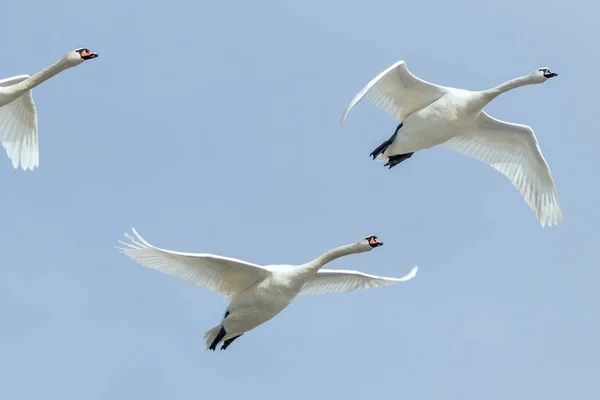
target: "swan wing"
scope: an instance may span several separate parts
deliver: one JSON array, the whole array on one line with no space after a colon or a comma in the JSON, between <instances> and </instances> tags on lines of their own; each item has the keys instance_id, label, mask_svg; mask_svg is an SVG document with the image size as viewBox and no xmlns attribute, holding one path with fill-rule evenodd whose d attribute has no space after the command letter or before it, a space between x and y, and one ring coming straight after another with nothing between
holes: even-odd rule
<instances>
[{"instance_id":1,"label":"swan wing","mask_svg":"<svg viewBox=\"0 0 600 400\"><path fill-rule=\"evenodd\" d=\"M482 111L474 123L471 129L445 143L447 147L484 162L488 164L508 178L519 191L528 205L535 213L542 226L550 226L558 224L563 218L555 185L549 166L543 156L533 130L529 126L509 123L491 117Z\"/></svg>"},{"instance_id":2,"label":"swan wing","mask_svg":"<svg viewBox=\"0 0 600 400\"><path fill-rule=\"evenodd\" d=\"M434 102L447 92L446 88L428 82L418 78L409 72L404 61L398 61L375 77L356 95L347 108L342 116L341 121L343 123L351 109L366 97L369 101L385 111L394 118L400 121L403 121L414 112L419 110Z\"/></svg>"},{"instance_id":3,"label":"swan wing","mask_svg":"<svg viewBox=\"0 0 600 400\"><path fill-rule=\"evenodd\" d=\"M318 295L330 293L350 292L375 288L377 287L390 285L410 280L416 276L418 269L416 265L408 274L400 278L392 278L366 274L358 271L348 270L337 270L323 269L319 270L315 276L304 285L299 294L302 295Z\"/></svg>"},{"instance_id":4,"label":"swan wing","mask_svg":"<svg viewBox=\"0 0 600 400\"><path fill-rule=\"evenodd\" d=\"M184 253L161 249L152 245L145 240L133 229L135 237L125 234L129 242L118 241L125 247L118 247L121 251L135 261L144 266L187 281L197 286L214 291L222 295L230 297L240 292L263 279L269 275L269 271L261 266L236 259L209 254L200 254Z\"/></svg>"},{"instance_id":5,"label":"swan wing","mask_svg":"<svg viewBox=\"0 0 600 400\"><path fill-rule=\"evenodd\" d=\"M30 90L7 105L0 107L0 141L12 163L14 168L18 168L19 164L23 170L32 170L39 166L38 127L37 110ZM0 87L8 87L19 83L30 77L27 75L21 75L0 80Z\"/></svg>"}]
</instances>

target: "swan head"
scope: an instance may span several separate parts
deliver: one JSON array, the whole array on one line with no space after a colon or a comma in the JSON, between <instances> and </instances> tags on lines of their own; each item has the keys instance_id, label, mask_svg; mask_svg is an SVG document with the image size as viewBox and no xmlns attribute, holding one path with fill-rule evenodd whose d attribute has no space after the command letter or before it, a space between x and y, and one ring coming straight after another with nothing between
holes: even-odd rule
<instances>
[{"instance_id":1,"label":"swan head","mask_svg":"<svg viewBox=\"0 0 600 400\"><path fill-rule=\"evenodd\" d=\"M98 53L92 52L86 48L78 48L68 53L65 57L66 61L73 66L79 65L80 64L87 60L93 59L98 57Z\"/></svg>"},{"instance_id":2,"label":"swan head","mask_svg":"<svg viewBox=\"0 0 600 400\"><path fill-rule=\"evenodd\" d=\"M382 244L384 243L379 240L378 240L377 236L372 235L367 237L359 242L360 246L365 248L366 251L369 251L375 248L384 245Z\"/></svg>"},{"instance_id":3,"label":"swan head","mask_svg":"<svg viewBox=\"0 0 600 400\"><path fill-rule=\"evenodd\" d=\"M549 68L545 67L543 67L538 69L532 73L532 77L535 82L540 83L544 82L550 78L558 76L558 74L554 72L552 72Z\"/></svg>"}]
</instances>

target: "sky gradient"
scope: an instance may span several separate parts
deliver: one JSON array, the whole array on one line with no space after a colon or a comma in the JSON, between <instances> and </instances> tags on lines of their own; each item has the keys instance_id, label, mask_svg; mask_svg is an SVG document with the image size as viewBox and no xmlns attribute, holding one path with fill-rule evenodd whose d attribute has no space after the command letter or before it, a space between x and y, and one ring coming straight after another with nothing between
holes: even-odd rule
<instances>
[{"instance_id":1,"label":"sky gradient","mask_svg":"<svg viewBox=\"0 0 600 400\"><path fill-rule=\"evenodd\" d=\"M598 206L600 200L595 163L600 141L594 121L599 90L598 2L576 0L566 3L526 0L489 3L463 0L403 3L389 0L355 1L151 2L35 0L4 5L1 77L35 73L78 46L98 52L100 57L61 74L33 90L39 116L40 167L32 173L13 169L4 153L0 158L4 220L0 227L0 377L0 398L25 400L226 399L386 398L476 400L598 398L600 241ZM342 126L338 121L353 96L374 76L401 58L416 76L441 85L475 90L488 88L546 65L560 75L544 84L520 88L499 97L485 109L492 117L532 126L555 179L564 216L560 226L543 229L511 183L490 167L441 147L419 153L390 171L367 155L391 135L398 122L367 102L355 108ZM222 297L136 264L113 247L133 225L148 242L171 250L214 253L262 264L304 263L331 248L375 234L386 244L370 253L345 257L327 267L400 277L417 264L420 272L414 280L378 290L300 298L273 320L238 339L226 352L204 352L203 333L218 323L227 303Z\"/></svg>"}]
</instances>

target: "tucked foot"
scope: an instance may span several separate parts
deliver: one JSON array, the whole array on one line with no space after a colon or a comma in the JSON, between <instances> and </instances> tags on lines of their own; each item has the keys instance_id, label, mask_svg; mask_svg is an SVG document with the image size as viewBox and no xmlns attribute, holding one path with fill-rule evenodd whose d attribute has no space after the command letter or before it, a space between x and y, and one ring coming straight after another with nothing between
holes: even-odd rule
<instances>
[{"instance_id":1,"label":"tucked foot","mask_svg":"<svg viewBox=\"0 0 600 400\"><path fill-rule=\"evenodd\" d=\"M381 154L392 144L396 137L398 132L403 125L401 122L397 127L394 133L388 140L384 142L373 151L370 155L373 159L375 159Z\"/></svg>"},{"instance_id":2,"label":"tucked foot","mask_svg":"<svg viewBox=\"0 0 600 400\"><path fill-rule=\"evenodd\" d=\"M226 331L225 330L222 326L219 332L211 344L209 348L210 350L215 351L218 344L226 335Z\"/></svg>"},{"instance_id":3,"label":"tucked foot","mask_svg":"<svg viewBox=\"0 0 600 400\"><path fill-rule=\"evenodd\" d=\"M222 344L221 350L226 350L232 342L244 334L241 334L239 335L224 341L223 346Z\"/></svg>"},{"instance_id":4,"label":"tucked foot","mask_svg":"<svg viewBox=\"0 0 600 400\"><path fill-rule=\"evenodd\" d=\"M411 157L414 153L415 152L411 152L411 153L389 156L388 161L384 166L388 166L389 168L387 169L390 169L394 167L403 161Z\"/></svg>"}]
</instances>

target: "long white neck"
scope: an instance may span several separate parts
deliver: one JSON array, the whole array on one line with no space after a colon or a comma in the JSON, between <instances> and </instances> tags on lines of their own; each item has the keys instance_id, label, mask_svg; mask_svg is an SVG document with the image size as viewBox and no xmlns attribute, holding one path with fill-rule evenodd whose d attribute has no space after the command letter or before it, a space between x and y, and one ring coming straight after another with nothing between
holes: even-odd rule
<instances>
[{"instance_id":1,"label":"long white neck","mask_svg":"<svg viewBox=\"0 0 600 400\"><path fill-rule=\"evenodd\" d=\"M510 80L502 84L491 89L486 90L482 92L485 100L489 103L491 101L501 94L518 87L531 84L540 83L533 80L531 75L527 75Z\"/></svg>"},{"instance_id":2,"label":"long white neck","mask_svg":"<svg viewBox=\"0 0 600 400\"><path fill-rule=\"evenodd\" d=\"M21 82L15 85L11 86L11 91L17 96L19 96L34 88L42 83L47 80L61 72L75 65L69 63L64 58L59 61L45 68L41 71L28 78Z\"/></svg>"},{"instance_id":3,"label":"long white neck","mask_svg":"<svg viewBox=\"0 0 600 400\"><path fill-rule=\"evenodd\" d=\"M366 251L360 247L358 243L353 243L355 244L344 245L328 251L323 254L312 261L306 265L307 272L315 273L321 268L328 263L338 258L348 255L358 253Z\"/></svg>"}]
</instances>

